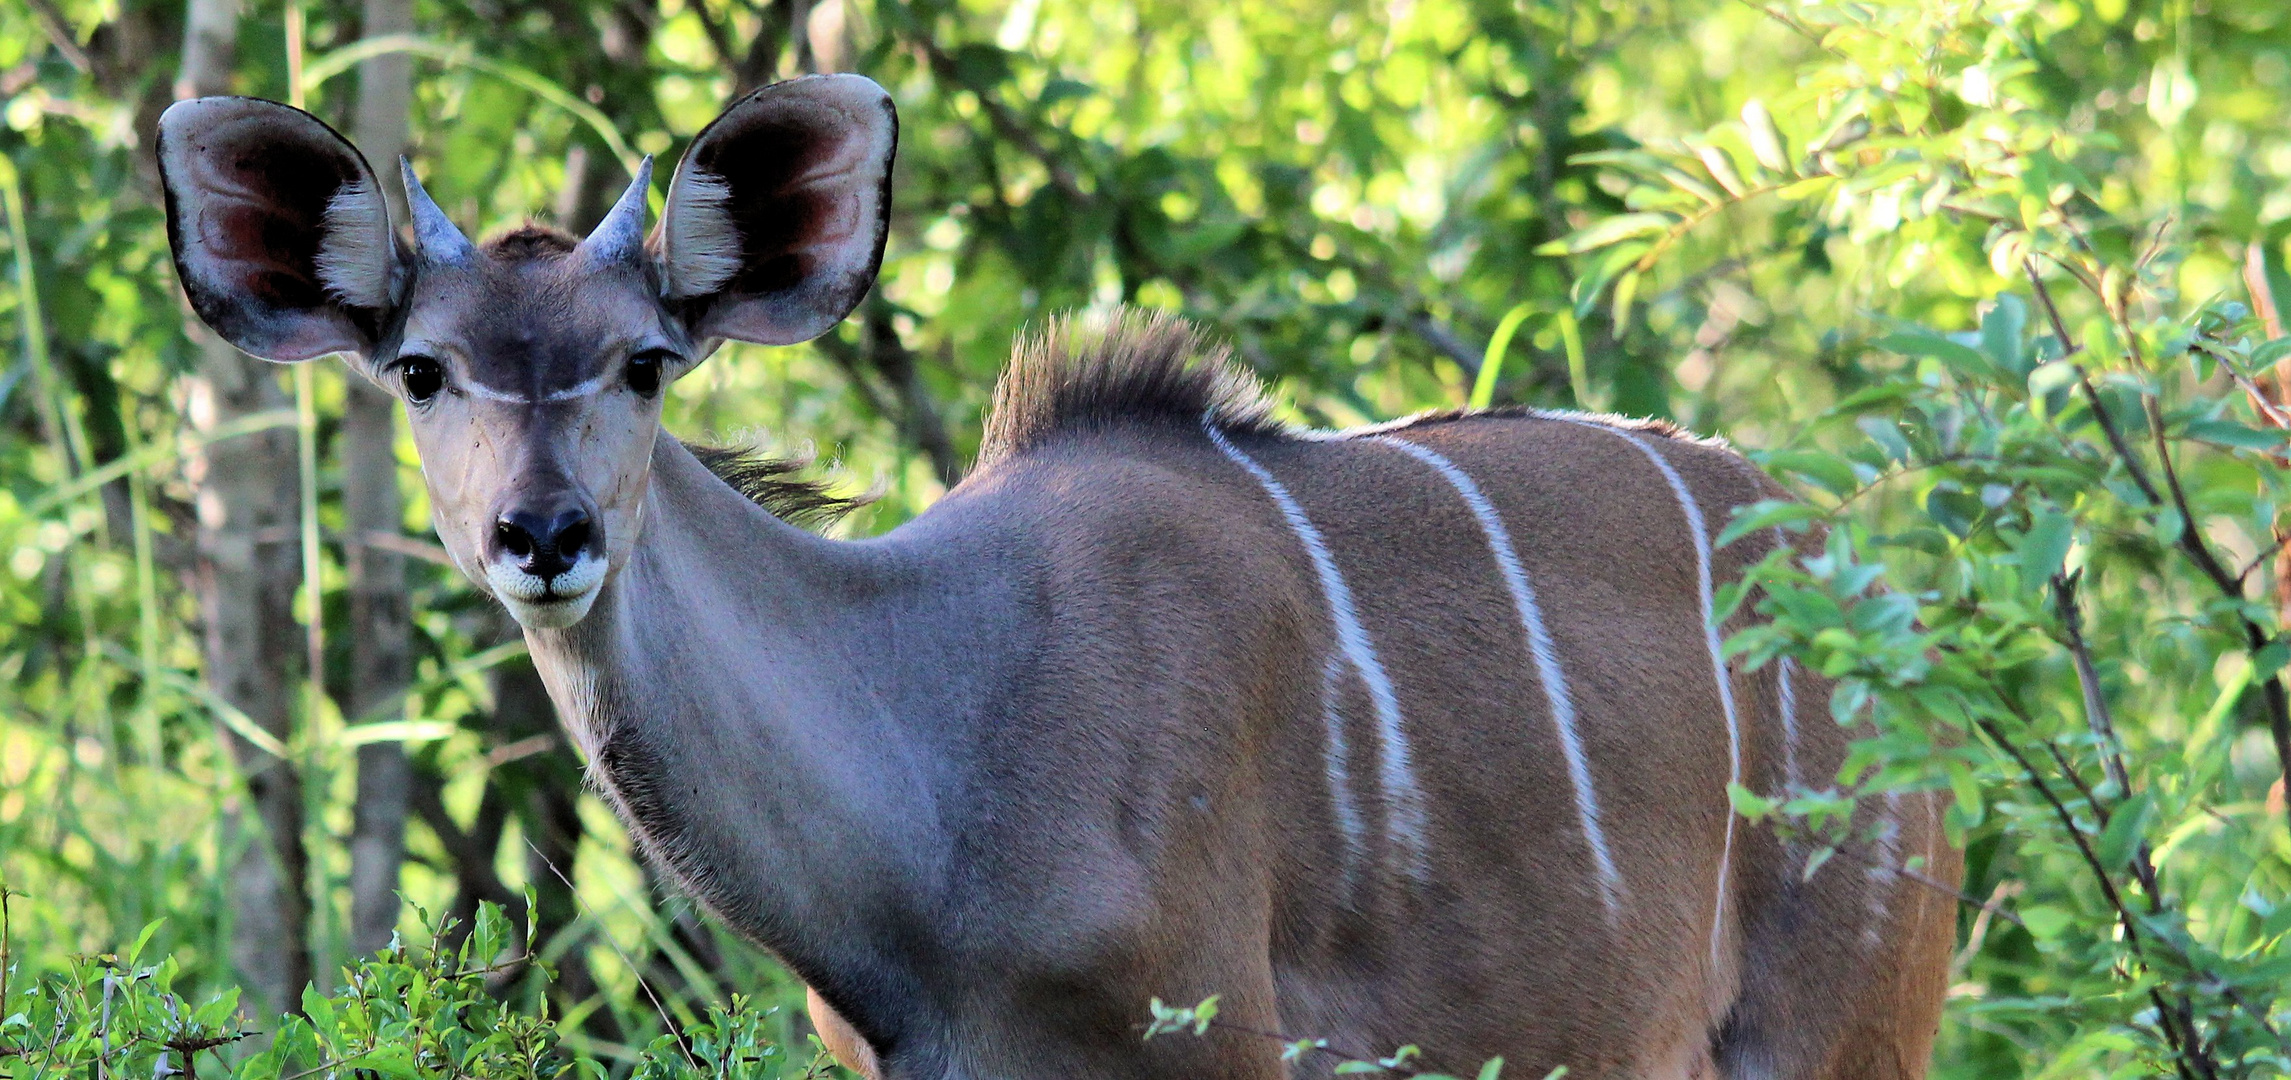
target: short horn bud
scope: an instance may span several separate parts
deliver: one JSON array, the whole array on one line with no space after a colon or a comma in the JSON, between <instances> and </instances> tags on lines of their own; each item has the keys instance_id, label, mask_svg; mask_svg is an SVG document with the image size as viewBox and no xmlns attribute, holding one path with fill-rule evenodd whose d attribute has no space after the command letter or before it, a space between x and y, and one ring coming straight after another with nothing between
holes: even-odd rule
<instances>
[{"instance_id":1,"label":"short horn bud","mask_svg":"<svg viewBox=\"0 0 2291 1080\"><path fill-rule=\"evenodd\" d=\"M640 264L644 254L644 236L653 159L648 154L640 163L629 186L611 209L579 246L577 253L591 265Z\"/></svg>"},{"instance_id":2,"label":"short horn bud","mask_svg":"<svg viewBox=\"0 0 2291 1080\"><path fill-rule=\"evenodd\" d=\"M472 261L476 252L474 245L451 221L422 187L409 161L401 155L400 161L403 183L419 256L423 262L447 265L465 265Z\"/></svg>"}]
</instances>

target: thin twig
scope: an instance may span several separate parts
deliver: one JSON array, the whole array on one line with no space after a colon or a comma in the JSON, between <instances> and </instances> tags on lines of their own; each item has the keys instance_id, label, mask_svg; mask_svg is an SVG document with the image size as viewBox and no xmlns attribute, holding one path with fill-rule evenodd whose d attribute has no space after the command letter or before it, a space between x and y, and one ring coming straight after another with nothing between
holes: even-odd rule
<instances>
[{"instance_id":1,"label":"thin twig","mask_svg":"<svg viewBox=\"0 0 2291 1080\"><path fill-rule=\"evenodd\" d=\"M2249 376L2226 368L2228 376L2244 390L2257 412L2272 425L2280 429L2291 429L2291 413L2286 413L2268 398L2263 390ZM2199 343L2190 343L2194 347L2211 355L2213 350ZM2281 460L2279 453L2276 459Z\"/></svg>"},{"instance_id":2,"label":"thin twig","mask_svg":"<svg viewBox=\"0 0 2291 1080\"><path fill-rule=\"evenodd\" d=\"M2110 709L2101 688L2092 655L2083 635L2081 611L2077 596L2081 572L2074 574L2055 574L2050 582L2080 686L2088 725L2099 744L2104 771L2121 798L2131 796L2128 774L2122 758L2121 744L2115 730Z\"/></svg>"},{"instance_id":3,"label":"thin twig","mask_svg":"<svg viewBox=\"0 0 2291 1080\"><path fill-rule=\"evenodd\" d=\"M2111 446L2149 502L2159 509L2168 505L2180 515L2181 523L2176 544L2228 600L2243 600L2242 580L2228 573L2203 538L2169 453L2158 406L2144 391L2143 399L2171 494L2169 504L2151 480L2081 365L2073 366L2084 398ZM2279 674L2260 683L2279 766L2287 789L2291 789L2291 698ZM2075 356L2082 348L2071 339L2050 293L2030 259L2023 266L2036 295L2047 314L2064 359ZM2247 649L2255 655L2273 641L2267 631L2247 616L2237 616ZM2135 336L2119 310L2110 312L2129 342ZM2291 824L2291 801L2286 804L2286 821Z\"/></svg>"},{"instance_id":4,"label":"thin twig","mask_svg":"<svg viewBox=\"0 0 2291 1080\"><path fill-rule=\"evenodd\" d=\"M640 987L654 1006L666 1029L675 1039L682 1055L696 1072L702 1071L684 1034L639 968L586 907L570 879L527 837L526 843L535 856L568 889L568 894L582 914L598 927L598 934L614 952L636 979Z\"/></svg>"},{"instance_id":5,"label":"thin twig","mask_svg":"<svg viewBox=\"0 0 2291 1080\"><path fill-rule=\"evenodd\" d=\"M2291 1041L2276 1026L2263 1010L2256 1008L2236 987L2222 985L2217 989L2226 997L2254 1019L2271 1037L2285 1056L2291 1059Z\"/></svg>"},{"instance_id":6,"label":"thin twig","mask_svg":"<svg viewBox=\"0 0 2291 1080\"><path fill-rule=\"evenodd\" d=\"M1840 844L1832 847L1835 852L1867 867L1886 872L1949 896L1964 906L1977 910L1988 910L1994 901L1985 901L1910 867L1879 860L1858 850L1851 844ZM2009 911L1997 910L1996 914L2025 929L2026 925L2017 915Z\"/></svg>"},{"instance_id":7,"label":"thin twig","mask_svg":"<svg viewBox=\"0 0 2291 1080\"><path fill-rule=\"evenodd\" d=\"M91 73L94 67L89 56L71 33L69 21L51 0L27 0L54 46L70 65L83 74Z\"/></svg>"},{"instance_id":8,"label":"thin twig","mask_svg":"<svg viewBox=\"0 0 2291 1080\"><path fill-rule=\"evenodd\" d=\"M2029 786L2034 789L2051 809L2080 854L2124 932L2124 938L2135 959L2145 965L2145 949L2135 919L2123 901L2112 878L2066 806L2030 761L1989 718L1976 715L1972 721L2001 749L2019 765ZM2175 1069L2191 1080L2197 1075L2188 1059L2191 1053L2189 1042L2176 1025L2176 1015L2168 1006L2159 989L2151 987L2148 992L2165 1037L2175 1054ZM2001 702L2027 726L2031 721L2000 688L1993 688ZM2193 1053L2202 1053L2200 1042L2195 1044Z\"/></svg>"},{"instance_id":9,"label":"thin twig","mask_svg":"<svg viewBox=\"0 0 2291 1080\"><path fill-rule=\"evenodd\" d=\"M1965 945L1951 962L1952 981L1959 977L1967 967L1974 956L1978 955L1994 917L2003 916L2017 925L2025 926L2017 916L2003 910L2002 905L2007 898L2020 895L2024 890L2023 882L2007 879L1998 882L1988 899L1982 903L1967 934Z\"/></svg>"},{"instance_id":10,"label":"thin twig","mask_svg":"<svg viewBox=\"0 0 2291 1080\"><path fill-rule=\"evenodd\" d=\"M1276 1041L1285 1046L1304 1045L1317 1052L1336 1058L1341 1062L1364 1062L1381 1064L1384 1059L1350 1050L1340 1050L1330 1045L1326 1039L1295 1039L1276 1031L1270 1031L1219 1019L1210 1019L1208 1027ZM1425 1070L1407 1062L1401 1062L1393 1071L1409 1076L1424 1075Z\"/></svg>"},{"instance_id":11,"label":"thin twig","mask_svg":"<svg viewBox=\"0 0 2291 1080\"><path fill-rule=\"evenodd\" d=\"M2286 538L2279 534L2274 537L2269 545L2261 550L2238 572L2237 577L2239 585L2247 581L2252 573L2280 552L2285 546Z\"/></svg>"},{"instance_id":12,"label":"thin twig","mask_svg":"<svg viewBox=\"0 0 2291 1080\"><path fill-rule=\"evenodd\" d=\"M1420 311L1411 315L1408 321L1410 328L1437 352L1454 362L1464 371L1467 378L1476 378L1484 360L1484 354L1473 351L1453 330L1437 321L1427 312Z\"/></svg>"},{"instance_id":13,"label":"thin twig","mask_svg":"<svg viewBox=\"0 0 2291 1080\"><path fill-rule=\"evenodd\" d=\"M2076 766L2071 762L2055 743L2032 732L2031 734L2060 768L2062 776L2073 785L2092 809L2100 827L2104 830L2110 821L2109 810L2093 789L2085 782Z\"/></svg>"},{"instance_id":14,"label":"thin twig","mask_svg":"<svg viewBox=\"0 0 2291 1080\"><path fill-rule=\"evenodd\" d=\"M4 877L0 877L0 1015L7 1015L7 1008L11 962L10 937L10 921L7 903L14 893L7 886Z\"/></svg>"}]
</instances>

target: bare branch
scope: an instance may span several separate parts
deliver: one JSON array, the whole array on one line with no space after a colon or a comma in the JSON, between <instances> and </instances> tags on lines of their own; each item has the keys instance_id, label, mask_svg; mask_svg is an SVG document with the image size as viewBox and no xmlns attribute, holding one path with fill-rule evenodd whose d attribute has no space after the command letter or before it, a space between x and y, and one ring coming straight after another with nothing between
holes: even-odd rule
<instances>
[{"instance_id":1,"label":"bare branch","mask_svg":"<svg viewBox=\"0 0 2291 1080\"><path fill-rule=\"evenodd\" d=\"M71 33L69 21L51 0L27 0L53 45L72 67L84 74L92 73L94 66L89 56Z\"/></svg>"},{"instance_id":2,"label":"bare branch","mask_svg":"<svg viewBox=\"0 0 2291 1080\"><path fill-rule=\"evenodd\" d=\"M1409 327L1437 352L1456 363L1464 372L1467 379L1476 378L1483 362L1483 353L1475 351L1451 329L1433 318L1427 312L1420 311L1410 314Z\"/></svg>"},{"instance_id":3,"label":"bare branch","mask_svg":"<svg viewBox=\"0 0 2291 1080\"><path fill-rule=\"evenodd\" d=\"M2025 929L2026 925L2015 913L1998 908L2002 896L1995 896L1985 901L1915 869L1879 860L1864 853L1852 845L1840 844L1833 849L1838 853L1870 868L1886 872L1900 878L1947 895L1966 907L2002 918Z\"/></svg>"},{"instance_id":4,"label":"bare branch","mask_svg":"<svg viewBox=\"0 0 2291 1080\"><path fill-rule=\"evenodd\" d=\"M2074 574L2057 574L2052 577L2051 584L2080 686L2088 725L2100 747L2104 771L2122 798L2131 795L2129 777L2122 758L2121 746L2107 701L2102 692L2091 652L2083 636L2081 611L2077 596L2081 572Z\"/></svg>"},{"instance_id":5,"label":"bare branch","mask_svg":"<svg viewBox=\"0 0 2291 1080\"><path fill-rule=\"evenodd\" d=\"M2243 600L2242 578L2230 574L2211 550L2199 528L2169 452L2159 409L2151 395L2142 395L2170 494L2169 503L2150 478L2080 364L2075 367L2079 389L2111 446L2149 502L2159 508L2168 505L2180 515L2181 523L2176 544L2228 600ZM2273 676L2260 682L2279 765L2287 788L2291 790L2291 699L2280 676ZM2023 266L2067 359L2082 349L2070 338L2056 306L2032 259ZM2247 617L2237 617L2248 650L2256 654L2274 640L2266 630ZM2135 338L2120 311L2110 311L2129 342ZM2291 803L2286 806L2286 818L2291 821Z\"/></svg>"}]
</instances>

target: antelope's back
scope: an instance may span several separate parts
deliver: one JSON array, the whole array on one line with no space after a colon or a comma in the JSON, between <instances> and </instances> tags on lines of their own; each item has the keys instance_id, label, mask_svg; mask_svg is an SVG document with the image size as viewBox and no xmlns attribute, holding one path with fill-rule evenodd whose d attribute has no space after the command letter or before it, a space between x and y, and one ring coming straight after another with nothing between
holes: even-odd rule
<instances>
[{"instance_id":1,"label":"antelope's back","mask_svg":"<svg viewBox=\"0 0 2291 1080\"><path fill-rule=\"evenodd\" d=\"M1735 452L1658 424L1533 410L1441 415L1351 432L1301 432L1272 422L1216 356L1189 367L1182 347L1140 357L1120 325L1101 340L1023 354L998 395L998 415L972 494L1024 505L1048 567L1041 675L1027 681L1048 757L1108 762L1104 779L1068 782L1041 803L1073 810L1019 842L1101 852L1086 865L1134 873L1075 872L1060 893L1133 918L1155 949L1195 948L1183 978L1149 991L1168 1000L1221 992L1235 1021L1379 1051L1414 1042L1450 1073L1499 1054L1534 1073L1564 1062L1578 1075L1838 1074L1839 1049L1858 1041L1889 1059L1921 1062L1948 944L1950 909L1854 870L1800 883L1803 858L1731 814L1729 784L1769 794L1832 780L1848 737L1828 716L1829 684L1782 663L1744 672L1720 648L1752 610L1712 623L1714 596L1786 538L1770 532L1715 545L1737 507L1784 493ZM1949 857L1922 802L1887 826L1931 860Z\"/></svg>"},{"instance_id":2,"label":"antelope's back","mask_svg":"<svg viewBox=\"0 0 2291 1080\"><path fill-rule=\"evenodd\" d=\"M1772 842L1731 824L1727 783L1778 791L1783 757L1779 671L1738 674L1716 652L1726 628L1707 625L1709 595L1771 549L1771 536L1712 549L1733 508L1776 491L1732 451L1657 427L1600 418L1521 413L1453 416L1338 436L1216 435L1212 442L1262 494L1265 536L1281 536L1315 572L1329 608L1326 635L1306 647L1323 655L1320 716L1292 718L1318 736L1312 766L1289 769L1292 842L1331 856L1281 894L1292 982L1299 987L1369 985L1342 969L1367 954L1386 957L1368 1004L1325 993L1293 993L1292 1030L1357 1029L1360 1016L1388 1016L1390 1029L1359 1032L1373 1046L1390 1039L1519 1054L1608 1046L1619 1069L1685 1064L1700 1055L1734 995L1744 875L1773 876ZM1826 721L1812 744L1794 749L1804 770L1834 770L1842 744ZM1492 1009L1424 1010L1422 1002L1486 1002ZM1802 685L1795 696L1819 707L1827 688Z\"/></svg>"}]
</instances>

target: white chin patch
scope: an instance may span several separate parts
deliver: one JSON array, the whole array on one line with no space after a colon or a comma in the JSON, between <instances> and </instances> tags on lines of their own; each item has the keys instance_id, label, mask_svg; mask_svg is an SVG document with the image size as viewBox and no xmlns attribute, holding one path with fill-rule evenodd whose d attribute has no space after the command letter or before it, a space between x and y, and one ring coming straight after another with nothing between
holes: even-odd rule
<instances>
[{"instance_id":1,"label":"white chin patch","mask_svg":"<svg viewBox=\"0 0 2291 1080\"><path fill-rule=\"evenodd\" d=\"M504 561L491 562L486 569L488 584L519 624L529 629L561 629L578 623L590 610L600 590L606 570L605 560L584 553L573 567L552 579L545 580Z\"/></svg>"}]
</instances>

